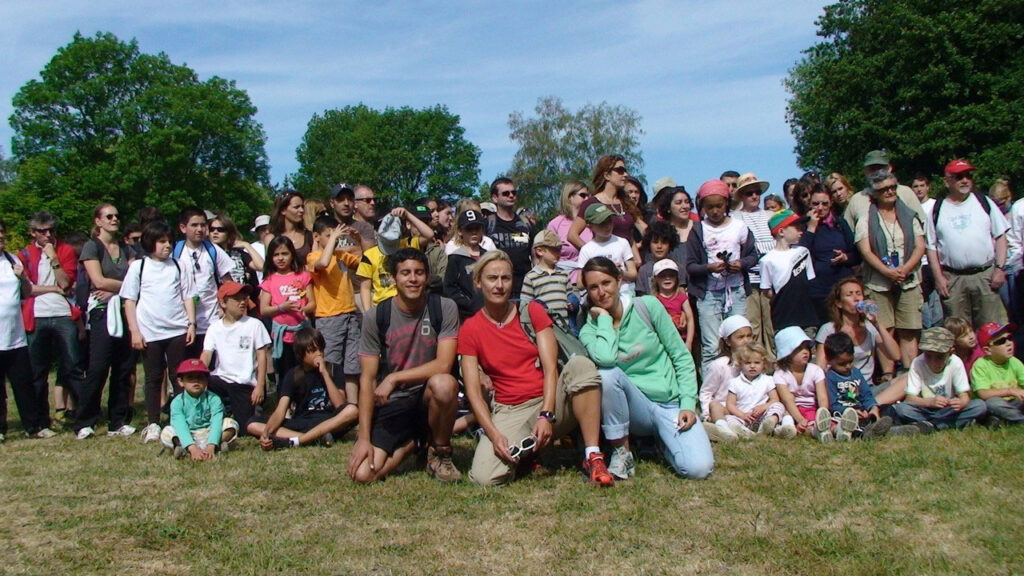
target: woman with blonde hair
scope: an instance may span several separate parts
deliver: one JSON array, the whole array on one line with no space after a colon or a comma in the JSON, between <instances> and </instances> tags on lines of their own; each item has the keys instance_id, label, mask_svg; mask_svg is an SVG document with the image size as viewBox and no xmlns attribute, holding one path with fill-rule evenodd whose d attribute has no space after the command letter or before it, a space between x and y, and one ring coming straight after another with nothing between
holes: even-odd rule
<instances>
[{"instance_id":1,"label":"woman with blonde hair","mask_svg":"<svg viewBox=\"0 0 1024 576\"><path fill-rule=\"evenodd\" d=\"M848 179L843 174L836 172L832 172L826 179L824 183L825 188L831 196L833 213L839 216L843 215L851 197L855 193Z\"/></svg>"},{"instance_id":2,"label":"woman with blonde hair","mask_svg":"<svg viewBox=\"0 0 1024 576\"><path fill-rule=\"evenodd\" d=\"M590 187L585 183L578 180L572 180L563 184L560 199L560 213L548 223L547 228L555 233L562 240L562 246L559 261L576 262L579 252L578 248L570 242L569 237L570 230L582 204L591 197ZM585 228L578 234L584 243L589 242L593 236L589 228Z\"/></svg>"}]
</instances>

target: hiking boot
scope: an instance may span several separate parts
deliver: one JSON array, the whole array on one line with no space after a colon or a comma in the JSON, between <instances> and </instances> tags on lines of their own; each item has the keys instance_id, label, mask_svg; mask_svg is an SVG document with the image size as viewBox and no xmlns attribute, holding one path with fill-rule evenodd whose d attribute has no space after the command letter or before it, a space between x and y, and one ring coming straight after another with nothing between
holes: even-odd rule
<instances>
[{"instance_id":1,"label":"hiking boot","mask_svg":"<svg viewBox=\"0 0 1024 576\"><path fill-rule=\"evenodd\" d=\"M705 421L703 424L705 430L709 438L712 442L727 443L736 442L739 438L736 433L729 429L727 425L723 426L710 422Z\"/></svg>"},{"instance_id":2,"label":"hiking boot","mask_svg":"<svg viewBox=\"0 0 1024 576\"><path fill-rule=\"evenodd\" d=\"M762 419L758 428L757 434L764 437L771 436L778 422L778 418L774 416L769 416Z\"/></svg>"},{"instance_id":3,"label":"hiking boot","mask_svg":"<svg viewBox=\"0 0 1024 576\"><path fill-rule=\"evenodd\" d=\"M733 421L729 421L728 424L729 429L736 434L739 439L744 440L751 440L756 436L754 432L742 424Z\"/></svg>"},{"instance_id":4,"label":"hiking boot","mask_svg":"<svg viewBox=\"0 0 1024 576\"><path fill-rule=\"evenodd\" d=\"M616 446L610 457L608 468L608 472L613 475L616 479L625 480L634 475L635 471L634 455L624 446Z\"/></svg>"},{"instance_id":5,"label":"hiking boot","mask_svg":"<svg viewBox=\"0 0 1024 576\"><path fill-rule=\"evenodd\" d=\"M614 486L614 478L609 472L606 466L603 454L596 452L590 455L583 463L583 470L588 475L590 483L603 487L609 487Z\"/></svg>"},{"instance_id":6,"label":"hiking boot","mask_svg":"<svg viewBox=\"0 0 1024 576\"><path fill-rule=\"evenodd\" d=\"M426 466L429 472L438 480L444 482L457 482L461 480L462 476L452 461L452 447L450 446L429 446L427 453L427 462Z\"/></svg>"},{"instance_id":7,"label":"hiking boot","mask_svg":"<svg viewBox=\"0 0 1024 576\"><path fill-rule=\"evenodd\" d=\"M885 436L893 426L892 418L884 416L877 420L868 424L863 428L861 437L865 440L869 440Z\"/></svg>"}]
</instances>

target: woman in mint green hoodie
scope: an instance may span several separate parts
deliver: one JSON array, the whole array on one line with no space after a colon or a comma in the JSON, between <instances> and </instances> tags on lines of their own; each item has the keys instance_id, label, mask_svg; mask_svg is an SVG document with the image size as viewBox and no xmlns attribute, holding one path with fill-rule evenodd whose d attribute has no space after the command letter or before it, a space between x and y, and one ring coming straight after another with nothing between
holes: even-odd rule
<instances>
[{"instance_id":1,"label":"woman in mint green hoodie","mask_svg":"<svg viewBox=\"0 0 1024 576\"><path fill-rule=\"evenodd\" d=\"M636 298L619 294L621 272L610 259L598 257L589 260L582 270L583 280L591 306L589 317L580 334L580 338L602 376L602 431L614 448L608 468L613 475L624 480L633 474L634 467L628 441L630 433L641 436L658 435L664 455L676 473L687 478L704 479L713 471L713 455L710 442L696 415L697 388L694 362L667 312L656 298L647 296Z\"/></svg>"}]
</instances>

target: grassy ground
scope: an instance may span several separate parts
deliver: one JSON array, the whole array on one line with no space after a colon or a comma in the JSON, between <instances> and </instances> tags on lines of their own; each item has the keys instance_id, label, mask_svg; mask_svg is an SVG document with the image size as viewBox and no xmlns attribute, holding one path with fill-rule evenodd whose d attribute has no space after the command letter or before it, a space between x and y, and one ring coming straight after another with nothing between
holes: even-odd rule
<instances>
[{"instance_id":1,"label":"grassy ground","mask_svg":"<svg viewBox=\"0 0 1024 576\"><path fill-rule=\"evenodd\" d=\"M586 485L576 468L567 468L550 477L530 478L499 489L442 485L415 469L371 487L354 486L344 474L352 439L334 445L263 453L250 437L236 442L231 452L216 462L199 464L157 456L158 448L133 438L97 438L78 442L69 431L52 440L25 440L12 412L12 430L0 451L0 571L5 574L533 574L1014 574L1024 567L1024 518L1019 497L1024 469L1024 429L982 429L825 447L805 438L787 442L774 439L716 448L716 472L707 482L677 480L657 459L640 461L635 478L602 491ZM456 464L466 472L471 456L472 440L456 442ZM575 465L578 455L564 449L558 456Z\"/></svg>"}]
</instances>

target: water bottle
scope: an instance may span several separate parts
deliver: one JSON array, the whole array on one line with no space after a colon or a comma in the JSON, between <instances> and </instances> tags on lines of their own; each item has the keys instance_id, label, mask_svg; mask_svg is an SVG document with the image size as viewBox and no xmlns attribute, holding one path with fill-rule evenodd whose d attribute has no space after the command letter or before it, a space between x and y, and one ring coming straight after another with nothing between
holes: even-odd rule
<instances>
[{"instance_id":1,"label":"water bottle","mask_svg":"<svg viewBox=\"0 0 1024 576\"><path fill-rule=\"evenodd\" d=\"M878 305L872 301L868 300L864 300L857 302L856 307L858 311L864 314L871 315L877 315L879 311Z\"/></svg>"}]
</instances>

